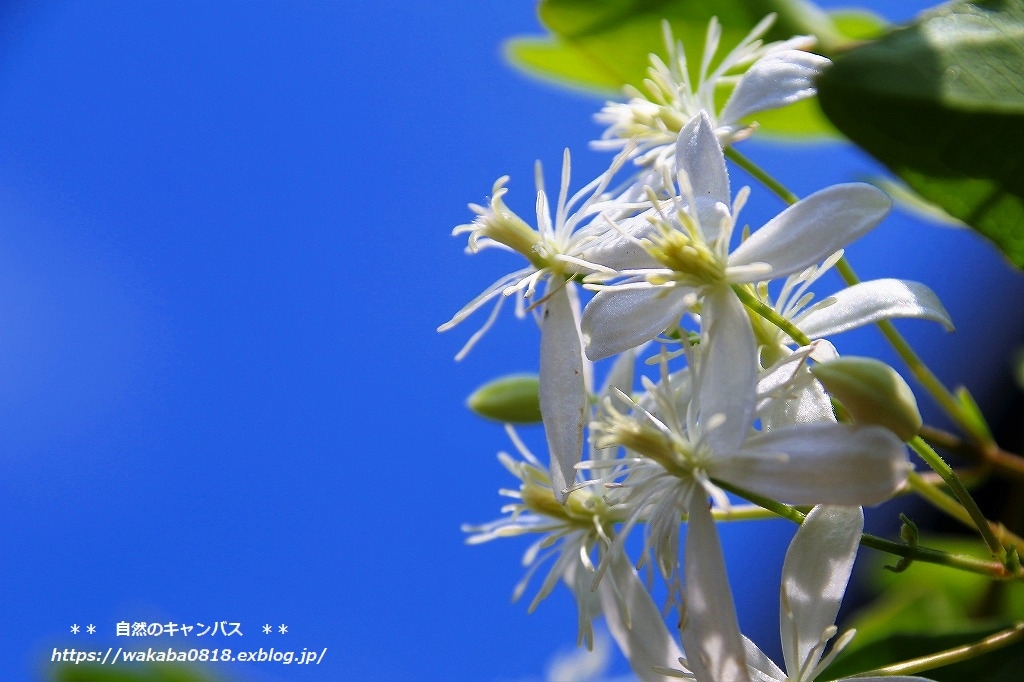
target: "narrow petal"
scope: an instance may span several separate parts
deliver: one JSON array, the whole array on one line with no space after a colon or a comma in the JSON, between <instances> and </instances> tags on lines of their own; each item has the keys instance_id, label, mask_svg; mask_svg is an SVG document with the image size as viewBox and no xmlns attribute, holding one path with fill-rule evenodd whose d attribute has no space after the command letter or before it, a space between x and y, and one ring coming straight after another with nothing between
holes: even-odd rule
<instances>
[{"instance_id":1,"label":"narrow petal","mask_svg":"<svg viewBox=\"0 0 1024 682\"><path fill-rule=\"evenodd\" d=\"M541 327L539 394L540 406L551 459L550 464L552 487L560 502L564 502L566 496L563 490L575 482L575 466L582 457L583 435L587 395L579 334L565 280L561 277L550 280Z\"/></svg>"},{"instance_id":2,"label":"narrow petal","mask_svg":"<svg viewBox=\"0 0 1024 682\"><path fill-rule=\"evenodd\" d=\"M753 113L774 109L813 96L816 92L814 80L831 62L827 58L800 50L785 50L773 53L757 61L742 77L722 112L721 121L726 124L734 123Z\"/></svg>"},{"instance_id":3,"label":"narrow petal","mask_svg":"<svg viewBox=\"0 0 1024 682\"><path fill-rule=\"evenodd\" d=\"M892 203L887 195L873 186L863 183L850 183L831 186L813 194L788 208L750 236L729 256L728 266L741 266L764 262L772 268L771 278L782 277L802 270L819 262L872 229L888 214Z\"/></svg>"},{"instance_id":4,"label":"narrow petal","mask_svg":"<svg viewBox=\"0 0 1024 682\"><path fill-rule=\"evenodd\" d=\"M752 422L755 404L758 367L755 341L749 319L740 300L726 283L709 289L705 294L701 318L704 328L698 390L701 419L705 423L716 414L725 415L725 422L716 428L703 434L714 452L730 454L738 450Z\"/></svg>"},{"instance_id":5,"label":"narrow petal","mask_svg":"<svg viewBox=\"0 0 1024 682\"><path fill-rule=\"evenodd\" d=\"M784 561L781 589L780 628L786 670L794 677L805 664L811 652L819 643L825 629L834 624L847 586L856 556L863 527L863 512L858 506L831 506L819 505L809 513L793 538ZM818 663L816 659L806 669L811 670Z\"/></svg>"},{"instance_id":6,"label":"narrow petal","mask_svg":"<svg viewBox=\"0 0 1024 682\"><path fill-rule=\"evenodd\" d=\"M692 208L696 210L702 228L708 241L713 241L717 235L723 208L727 216L731 202L729 179L721 146L714 132L714 126L703 109L699 115L691 119L682 129L677 140L676 154L677 170L685 172L688 177L697 206Z\"/></svg>"},{"instance_id":7,"label":"narrow petal","mask_svg":"<svg viewBox=\"0 0 1024 682\"><path fill-rule=\"evenodd\" d=\"M638 677L645 682L673 679L652 670L656 666L677 670L682 668L679 660L683 653L672 634L668 629L660 612L626 555L622 552L616 552L609 560L609 570L598 585L598 592L608 628Z\"/></svg>"},{"instance_id":8,"label":"narrow petal","mask_svg":"<svg viewBox=\"0 0 1024 682\"><path fill-rule=\"evenodd\" d=\"M652 339L679 320L686 307L686 297L694 293L692 289L684 287L621 290L611 288L600 291L587 305L582 315L582 331L588 358L595 361L626 351Z\"/></svg>"},{"instance_id":9,"label":"narrow petal","mask_svg":"<svg viewBox=\"0 0 1024 682\"><path fill-rule=\"evenodd\" d=\"M717 682L727 680L735 682L750 682L744 651L744 644L739 630L736 613L716 527L705 496L695 491L690 500L685 553L685 588L686 612L682 632L682 640L690 667L701 682Z\"/></svg>"},{"instance_id":10,"label":"narrow petal","mask_svg":"<svg viewBox=\"0 0 1024 682\"><path fill-rule=\"evenodd\" d=\"M950 332L954 327L949 314L932 290L922 283L893 279L879 279L850 286L825 299L829 304L811 308L800 317L797 323L799 328L811 338L824 337L876 322L883 319L902 318L914 318L931 320L940 323Z\"/></svg>"},{"instance_id":11,"label":"narrow petal","mask_svg":"<svg viewBox=\"0 0 1024 682\"><path fill-rule=\"evenodd\" d=\"M755 680L761 679L773 682L778 682L786 679L786 674L769 658L759 649L755 643L744 636L743 639L745 654L748 666L761 674L760 678L755 677Z\"/></svg>"},{"instance_id":12,"label":"narrow petal","mask_svg":"<svg viewBox=\"0 0 1024 682\"><path fill-rule=\"evenodd\" d=\"M782 427L747 438L740 453L732 457L719 457L714 460L711 475L752 491L791 504L873 505L888 499L902 486L911 467L905 446L896 435L883 427L826 423L816 423Z\"/></svg>"}]
</instances>

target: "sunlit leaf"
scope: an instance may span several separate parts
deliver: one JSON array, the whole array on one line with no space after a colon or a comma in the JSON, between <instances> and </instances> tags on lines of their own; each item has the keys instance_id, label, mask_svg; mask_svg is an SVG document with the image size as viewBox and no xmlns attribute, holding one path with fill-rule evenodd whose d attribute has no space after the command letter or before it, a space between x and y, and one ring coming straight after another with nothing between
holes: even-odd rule
<instances>
[{"instance_id":1,"label":"sunlit leaf","mask_svg":"<svg viewBox=\"0 0 1024 682\"><path fill-rule=\"evenodd\" d=\"M819 100L825 113L840 131L888 166L920 195L991 239L1013 263L1024 268L1024 2L1020 0L994 0L989 2L950 4L925 15L914 24L841 56L819 79Z\"/></svg>"},{"instance_id":2,"label":"sunlit leaf","mask_svg":"<svg viewBox=\"0 0 1024 682\"><path fill-rule=\"evenodd\" d=\"M647 73L650 52L665 56L661 25L663 20L669 20L675 38L683 42L689 64L699 64L709 20L716 15L722 24L722 48L727 49L736 44L767 14L775 12L778 18L765 40L782 40L797 35L817 35L820 49L825 55L856 40L879 35L885 28L884 21L865 11L844 11L830 14L803 0L540 0L539 17L551 34L543 37L519 37L508 42L506 49L510 61L532 74L571 87L587 90L608 97L619 97L625 84L640 86ZM777 111L758 113L756 119L764 132L790 135L835 135L834 131L813 102L808 101Z\"/></svg>"}]
</instances>

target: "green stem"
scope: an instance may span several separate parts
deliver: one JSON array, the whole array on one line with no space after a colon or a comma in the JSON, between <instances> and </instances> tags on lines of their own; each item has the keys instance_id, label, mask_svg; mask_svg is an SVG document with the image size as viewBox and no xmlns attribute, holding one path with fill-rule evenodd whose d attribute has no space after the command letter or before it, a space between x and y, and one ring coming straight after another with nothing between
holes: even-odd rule
<instances>
[{"instance_id":1,"label":"green stem","mask_svg":"<svg viewBox=\"0 0 1024 682\"><path fill-rule=\"evenodd\" d=\"M921 561L945 566L983 575L997 579L1006 579L1014 577L1002 563L961 554L953 554L924 547L896 542L865 533L861 537L861 545L902 557L910 561ZM795 507L781 503L718 479L711 479L720 488L745 499L799 525L804 521L806 515Z\"/></svg>"},{"instance_id":2,"label":"green stem","mask_svg":"<svg viewBox=\"0 0 1024 682\"><path fill-rule=\"evenodd\" d=\"M969 434L975 442L986 445L992 441L990 435L976 428L973 421L964 415L962 405L957 399L942 383L920 358L910 345L896 329L890 320L879 320L876 324L883 335L919 383L931 394L933 398L964 432ZM836 269L847 285L851 286L860 282L860 280L846 259L842 258L836 263Z\"/></svg>"},{"instance_id":3,"label":"green stem","mask_svg":"<svg viewBox=\"0 0 1024 682\"><path fill-rule=\"evenodd\" d=\"M1013 627L985 638L972 644L954 648L854 675L850 679L869 677L901 675L909 675L971 659L1020 641L1024 641L1024 623L1018 623Z\"/></svg>"},{"instance_id":4,"label":"green stem","mask_svg":"<svg viewBox=\"0 0 1024 682\"><path fill-rule=\"evenodd\" d=\"M908 475L908 484L913 491L937 508L969 527L975 527L975 521L968 511L956 500L919 474L912 472ZM1024 548L1024 539L1015 534L999 524L989 521L988 525L1002 547L1013 545L1019 548ZM957 474L958 478L963 481L962 476Z\"/></svg>"},{"instance_id":5,"label":"green stem","mask_svg":"<svg viewBox=\"0 0 1024 682\"><path fill-rule=\"evenodd\" d=\"M930 370L889 320L881 320L876 323L883 335L900 357L917 380L933 397L965 433L969 434L973 440L988 449L992 447L992 438L987 432L975 425L974 420L966 415L961 403L955 397ZM798 197L773 177L750 160L731 147L725 150L725 155L788 204L792 205L798 201ZM861 282L846 259L842 258L836 263L836 269L846 284L851 286Z\"/></svg>"},{"instance_id":6,"label":"green stem","mask_svg":"<svg viewBox=\"0 0 1024 682\"><path fill-rule=\"evenodd\" d=\"M920 436L916 436L908 443L914 450L944 481L958 501L962 504L988 546L993 556L1002 561L1007 559L1005 550L993 531L989 523L978 507L976 502L966 487L950 466Z\"/></svg>"},{"instance_id":7,"label":"green stem","mask_svg":"<svg viewBox=\"0 0 1024 682\"><path fill-rule=\"evenodd\" d=\"M757 180L787 203L791 205L797 203L799 198L773 177L746 157L730 147L725 150L725 156L731 160L746 171Z\"/></svg>"},{"instance_id":8,"label":"green stem","mask_svg":"<svg viewBox=\"0 0 1024 682\"><path fill-rule=\"evenodd\" d=\"M800 346L805 346L811 343L810 338L792 323L781 315L773 308L761 300L742 285L732 285L732 287L744 305L787 334Z\"/></svg>"}]
</instances>

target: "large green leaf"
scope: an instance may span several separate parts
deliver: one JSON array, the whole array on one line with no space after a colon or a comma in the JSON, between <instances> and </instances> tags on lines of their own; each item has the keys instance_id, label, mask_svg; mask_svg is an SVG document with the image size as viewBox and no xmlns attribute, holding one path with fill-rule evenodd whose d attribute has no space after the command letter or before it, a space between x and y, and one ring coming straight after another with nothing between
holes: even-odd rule
<instances>
[{"instance_id":1,"label":"large green leaf","mask_svg":"<svg viewBox=\"0 0 1024 682\"><path fill-rule=\"evenodd\" d=\"M819 81L819 101L824 112L840 131L889 167L919 194L991 239L1016 266L1024 268L1024 0L997 0L944 6L876 42L858 48L836 60Z\"/></svg>"},{"instance_id":2,"label":"large green leaf","mask_svg":"<svg viewBox=\"0 0 1024 682\"><path fill-rule=\"evenodd\" d=\"M849 10L828 15L806 0L540 0L539 18L551 32L550 36L514 38L505 46L510 60L529 73L569 86L594 91L606 96L617 96L626 84L640 86L647 75L650 53L666 56L661 26L663 19L670 23L675 39L683 41L689 64L699 64L709 20L716 15L722 24L721 51L731 49L767 14L774 12L778 15L765 40L782 40L798 34L815 34L819 40L819 46L825 54L854 40L876 36L883 30L884 22L869 13ZM794 135L834 135L834 131L812 101L806 101L779 111L757 114L757 120L764 131Z\"/></svg>"}]
</instances>

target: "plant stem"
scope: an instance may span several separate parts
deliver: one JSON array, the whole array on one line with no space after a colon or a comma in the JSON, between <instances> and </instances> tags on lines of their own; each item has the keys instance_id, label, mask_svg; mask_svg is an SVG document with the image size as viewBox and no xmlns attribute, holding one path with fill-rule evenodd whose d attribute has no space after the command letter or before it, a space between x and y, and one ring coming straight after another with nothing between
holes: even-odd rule
<instances>
[{"instance_id":1,"label":"plant stem","mask_svg":"<svg viewBox=\"0 0 1024 682\"><path fill-rule=\"evenodd\" d=\"M946 566L1003 580L1015 577L1006 568L1002 563L961 554L953 554L920 546L896 542L865 533L861 537L861 545L902 557L910 561L920 561ZM711 479L715 484L725 490L747 500L799 525L807 516L798 509L717 479Z\"/></svg>"},{"instance_id":2,"label":"plant stem","mask_svg":"<svg viewBox=\"0 0 1024 682\"><path fill-rule=\"evenodd\" d=\"M785 318L773 308L761 300L748 289L742 285L732 285L732 287L744 305L789 335L798 345L803 346L810 344L811 339L790 321Z\"/></svg>"},{"instance_id":3,"label":"plant stem","mask_svg":"<svg viewBox=\"0 0 1024 682\"><path fill-rule=\"evenodd\" d=\"M923 426L920 432L921 436L929 443L946 451L981 463L995 470L1001 474L1024 482L1024 457L1002 449L997 446L986 448L972 442L966 442L954 434L929 426Z\"/></svg>"},{"instance_id":4,"label":"plant stem","mask_svg":"<svg viewBox=\"0 0 1024 682\"><path fill-rule=\"evenodd\" d=\"M850 679L869 677L900 675L908 675L971 659L1020 641L1024 641L1024 623L1018 623L1013 627L985 638L972 644L954 648L854 675Z\"/></svg>"},{"instance_id":5,"label":"plant stem","mask_svg":"<svg viewBox=\"0 0 1024 682\"><path fill-rule=\"evenodd\" d=\"M914 450L934 471L940 475L958 501L963 505L987 545L993 556L1002 561L1006 560L1006 552L999 540L995 535L988 520L984 516L964 484L952 469L919 435L908 442Z\"/></svg>"}]
</instances>

